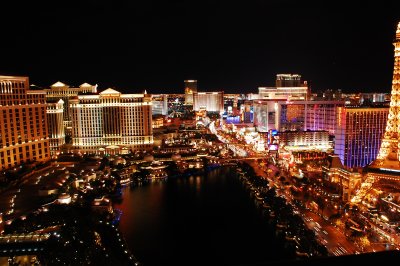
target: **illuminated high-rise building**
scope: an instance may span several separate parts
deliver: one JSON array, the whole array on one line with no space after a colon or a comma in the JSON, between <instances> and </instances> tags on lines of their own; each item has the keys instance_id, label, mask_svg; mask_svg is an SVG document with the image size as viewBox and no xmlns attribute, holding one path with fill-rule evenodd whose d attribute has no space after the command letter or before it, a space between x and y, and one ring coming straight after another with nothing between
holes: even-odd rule
<instances>
[{"instance_id":1,"label":"illuminated high-rise building","mask_svg":"<svg viewBox=\"0 0 400 266\"><path fill-rule=\"evenodd\" d=\"M387 117L389 111L387 107L343 107L339 109L337 120L337 129L335 135L335 152L339 157L344 166L350 168L364 167L373 161L377 156L385 129Z\"/></svg>"},{"instance_id":2,"label":"illuminated high-rise building","mask_svg":"<svg viewBox=\"0 0 400 266\"><path fill-rule=\"evenodd\" d=\"M91 85L87 83L81 84L78 88L74 88L59 81L51 85L50 89L43 89L46 93L46 100L51 102L58 101L62 99L64 103L64 112L63 116L64 122L64 131L66 136L71 136L72 132L72 120L70 108L70 102L69 104L70 99L75 97L79 94L93 93L91 94L97 93L97 85Z\"/></svg>"},{"instance_id":3,"label":"illuminated high-rise building","mask_svg":"<svg viewBox=\"0 0 400 266\"><path fill-rule=\"evenodd\" d=\"M330 101L305 101L305 115L306 113L305 122L305 130L324 130L328 131L330 135L335 135L337 129L337 125L336 120L338 116L339 112L339 108L344 106L344 101L336 100Z\"/></svg>"},{"instance_id":4,"label":"illuminated high-rise building","mask_svg":"<svg viewBox=\"0 0 400 266\"><path fill-rule=\"evenodd\" d=\"M279 104L284 102L284 100L279 101L275 100L253 100L253 121L254 125L257 129L258 132L269 132L269 130L279 130Z\"/></svg>"},{"instance_id":5,"label":"illuminated high-rise building","mask_svg":"<svg viewBox=\"0 0 400 266\"><path fill-rule=\"evenodd\" d=\"M297 74L278 74L276 81L276 87L259 87L258 90L259 90L258 99L284 99L290 101L303 100L308 100L310 97L310 90L308 85L306 81L301 81L301 76Z\"/></svg>"},{"instance_id":6,"label":"illuminated high-rise building","mask_svg":"<svg viewBox=\"0 0 400 266\"><path fill-rule=\"evenodd\" d=\"M190 105L194 104L193 103L193 93L197 92L197 80L186 80L184 81L185 85L185 104Z\"/></svg>"},{"instance_id":7,"label":"illuminated high-rise building","mask_svg":"<svg viewBox=\"0 0 400 266\"><path fill-rule=\"evenodd\" d=\"M48 128L46 113L46 105L45 92L42 90L29 90L29 77L7 76L0 76L0 169L3 170L14 167L22 163L31 162L43 162L50 159Z\"/></svg>"},{"instance_id":8,"label":"illuminated high-rise building","mask_svg":"<svg viewBox=\"0 0 400 266\"><path fill-rule=\"evenodd\" d=\"M217 112L221 114L224 112L224 94L221 90L220 92L194 92L193 95L193 110L196 111L205 110L208 112Z\"/></svg>"},{"instance_id":9,"label":"illuminated high-rise building","mask_svg":"<svg viewBox=\"0 0 400 266\"><path fill-rule=\"evenodd\" d=\"M328 131L330 135L334 135L336 130L336 120L338 112L338 107L344 107L344 101L288 101L284 99L276 99L274 100L253 100L254 120L254 124L260 132L267 132L271 130L287 131L288 130L308 130L319 131L324 130Z\"/></svg>"},{"instance_id":10,"label":"illuminated high-rise building","mask_svg":"<svg viewBox=\"0 0 400 266\"><path fill-rule=\"evenodd\" d=\"M56 158L60 151L61 146L66 143L65 142L64 121L63 117L64 107L64 103L62 99L51 102L47 101L47 116L49 133L50 153L51 157Z\"/></svg>"},{"instance_id":11,"label":"illuminated high-rise building","mask_svg":"<svg viewBox=\"0 0 400 266\"><path fill-rule=\"evenodd\" d=\"M79 95L70 100L70 104L72 120L72 143L74 147L84 153L123 153L132 150L147 150L151 149L153 144L152 123L152 108L151 95L147 94L123 94L112 89L108 89L96 95Z\"/></svg>"}]
</instances>

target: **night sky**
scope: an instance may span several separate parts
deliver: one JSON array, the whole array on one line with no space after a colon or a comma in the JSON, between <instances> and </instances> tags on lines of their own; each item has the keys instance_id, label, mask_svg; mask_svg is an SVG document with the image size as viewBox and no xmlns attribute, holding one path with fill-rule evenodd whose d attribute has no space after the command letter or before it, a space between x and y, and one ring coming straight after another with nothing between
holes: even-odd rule
<instances>
[{"instance_id":1,"label":"night sky","mask_svg":"<svg viewBox=\"0 0 400 266\"><path fill-rule=\"evenodd\" d=\"M1 6L1 45L0 74L30 76L30 82L46 88L58 80L74 87L84 82L99 85L100 90L112 87L124 92L135 93L146 89L150 93L183 93L183 79L197 79L200 91L223 90L227 93L257 92L257 86L273 86L276 73L297 73L310 82L313 91L328 89L341 89L345 92L356 91L373 91L390 92L393 69L393 41L397 24L400 19L400 1L290 1L286 0L260 1L138 1L85 1L67 0L49 4L38 1L21 2L15 1Z\"/></svg>"}]
</instances>

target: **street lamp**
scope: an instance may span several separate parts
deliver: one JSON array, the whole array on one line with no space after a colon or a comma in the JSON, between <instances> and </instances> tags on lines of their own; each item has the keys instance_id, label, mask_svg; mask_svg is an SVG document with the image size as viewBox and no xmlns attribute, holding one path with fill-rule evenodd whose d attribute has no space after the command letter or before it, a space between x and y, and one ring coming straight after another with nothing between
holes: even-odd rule
<instances>
[{"instance_id":1,"label":"street lamp","mask_svg":"<svg viewBox=\"0 0 400 266\"><path fill-rule=\"evenodd\" d=\"M322 209L322 217L324 214L324 209L325 209L327 205L327 201L329 201L325 198L324 202L325 200L325 204L323 204Z\"/></svg>"}]
</instances>

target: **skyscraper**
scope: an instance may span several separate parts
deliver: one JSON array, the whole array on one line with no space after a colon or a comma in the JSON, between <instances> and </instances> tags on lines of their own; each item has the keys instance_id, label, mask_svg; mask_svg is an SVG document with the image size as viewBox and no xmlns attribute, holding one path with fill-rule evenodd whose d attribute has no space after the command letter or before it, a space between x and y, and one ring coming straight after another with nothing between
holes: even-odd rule
<instances>
[{"instance_id":1,"label":"skyscraper","mask_svg":"<svg viewBox=\"0 0 400 266\"><path fill-rule=\"evenodd\" d=\"M0 169L5 170L26 162L43 162L49 160L50 156L48 133L48 127L46 113L46 107L45 92L42 90L29 90L29 77L7 76L0 76Z\"/></svg>"},{"instance_id":2,"label":"skyscraper","mask_svg":"<svg viewBox=\"0 0 400 266\"><path fill-rule=\"evenodd\" d=\"M377 156L384 132L388 113L388 107L340 107L338 112L336 132L335 133L335 152L339 157L344 166L350 168L364 167L371 163Z\"/></svg>"},{"instance_id":3,"label":"skyscraper","mask_svg":"<svg viewBox=\"0 0 400 266\"><path fill-rule=\"evenodd\" d=\"M185 85L185 104L190 105L194 104L193 103L193 93L197 92L197 80L186 80L184 81Z\"/></svg>"}]
</instances>

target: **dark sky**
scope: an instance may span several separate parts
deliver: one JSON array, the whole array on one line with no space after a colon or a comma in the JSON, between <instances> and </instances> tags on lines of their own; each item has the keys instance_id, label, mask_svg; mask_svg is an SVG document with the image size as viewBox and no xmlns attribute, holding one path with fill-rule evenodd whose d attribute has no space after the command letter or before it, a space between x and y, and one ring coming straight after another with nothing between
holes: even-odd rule
<instances>
[{"instance_id":1,"label":"dark sky","mask_svg":"<svg viewBox=\"0 0 400 266\"><path fill-rule=\"evenodd\" d=\"M0 74L29 76L31 83L46 87L59 80L74 87L84 82L98 84L100 89L113 87L123 92L140 92L146 89L151 93L183 93L183 79L197 79L199 88L204 91L223 90L227 93L244 92L257 92L257 86L273 86L276 73L298 73L311 83L313 91L338 88L346 92L355 91L375 91L390 92L393 67L393 41L397 23L400 19L400 1L296 1L282 0L260 1L169 1L128 1L63 0L46 3L35 1L24 2L14 1L1 7L1 45Z\"/></svg>"}]
</instances>

